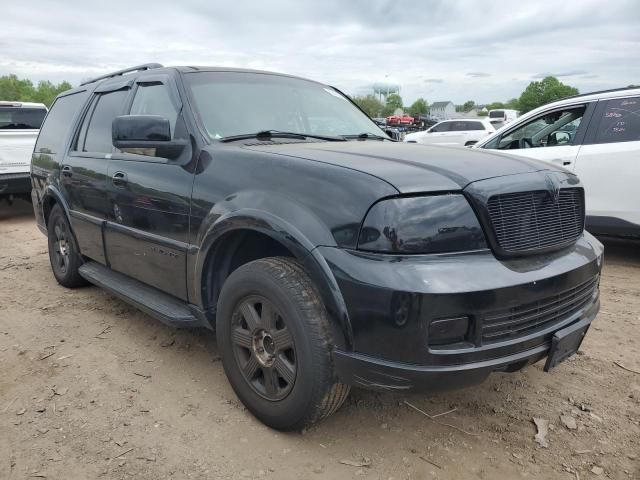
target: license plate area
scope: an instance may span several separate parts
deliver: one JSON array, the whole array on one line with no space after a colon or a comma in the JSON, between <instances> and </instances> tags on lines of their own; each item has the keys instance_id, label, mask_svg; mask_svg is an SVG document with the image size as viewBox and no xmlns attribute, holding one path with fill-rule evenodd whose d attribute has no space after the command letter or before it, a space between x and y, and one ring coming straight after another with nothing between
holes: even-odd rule
<instances>
[{"instance_id":1,"label":"license plate area","mask_svg":"<svg viewBox=\"0 0 640 480\"><path fill-rule=\"evenodd\" d=\"M589 328L591 321L586 319L562 329L556 332L552 338L552 345L546 362L544 368L547 372L577 352Z\"/></svg>"}]
</instances>

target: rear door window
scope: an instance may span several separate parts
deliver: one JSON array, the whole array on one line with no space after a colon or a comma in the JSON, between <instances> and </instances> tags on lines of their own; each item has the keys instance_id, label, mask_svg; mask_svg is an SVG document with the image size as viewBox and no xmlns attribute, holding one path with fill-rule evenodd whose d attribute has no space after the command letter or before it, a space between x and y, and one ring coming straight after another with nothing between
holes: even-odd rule
<instances>
[{"instance_id":1,"label":"rear door window","mask_svg":"<svg viewBox=\"0 0 640 480\"><path fill-rule=\"evenodd\" d=\"M99 94L96 100L96 104L88 119L88 125L86 129L86 137L84 140L82 151L87 152L112 153L115 151L112 142L112 124L115 117L123 113L125 102L128 94L128 90L120 90L112 92ZM80 137L78 147L83 143Z\"/></svg>"},{"instance_id":2,"label":"rear door window","mask_svg":"<svg viewBox=\"0 0 640 480\"><path fill-rule=\"evenodd\" d=\"M63 151L69 133L73 127L76 116L84 104L87 97L87 91L83 91L60 97L55 101L41 128L36 144L35 151L39 153L57 153Z\"/></svg>"},{"instance_id":3,"label":"rear door window","mask_svg":"<svg viewBox=\"0 0 640 480\"><path fill-rule=\"evenodd\" d=\"M640 97L628 97L630 98L608 100L603 101L604 107L600 110L601 114L595 136L594 143L611 143L635 141L640 141Z\"/></svg>"},{"instance_id":4,"label":"rear door window","mask_svg":"<svg viewBox=\"0 0 640 480\"><path fill-rule=\"evenodd\" d=\"M476 121L467 121L465 130L473 131L474 130L485 130L485 128L482 122Z\"/></svg>"},{"instance_id":5,"label":"rear door window","mask_svg":"<svg viewBox=\"0 0 640 480\"><path fill-rule=\"evenodd\" d=\"M465 121L454 121L453 123L452 121L450 126L449 131L466 131L467 129L467 122Z\"/></svg>"}]
</instances>

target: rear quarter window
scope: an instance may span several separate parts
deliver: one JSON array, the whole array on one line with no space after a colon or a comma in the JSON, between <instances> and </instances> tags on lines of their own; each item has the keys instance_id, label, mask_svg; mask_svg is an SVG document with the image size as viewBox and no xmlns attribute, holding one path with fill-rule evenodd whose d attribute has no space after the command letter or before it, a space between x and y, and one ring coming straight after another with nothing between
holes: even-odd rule
<instances>
[{"instance_id":1,"label":"rear quarter window","mask_svg":"<svg viewBox=\"0 0 640 480\"><path fill-rule=\"evenodd\" d=\"M58 153L64 150L67 138L73 127L75 118L86 100L87 94L86 90L61 97L56 100L52 106L41 128L35 147L35 152L42 153Z\"/></svg>"},{"instance_id":2,"label":"rear quarter window","mask_svg":"<svg viewBox=\"0 0 640 480\"><path fill-rule=\"evenodd\" d=\"M604 108L600 109L601 114L595 136L594 143L611 143L635 141L640 141L640 97L628 97L630 98L608 100L604 102Z\"/></svg>"}]
</instances>

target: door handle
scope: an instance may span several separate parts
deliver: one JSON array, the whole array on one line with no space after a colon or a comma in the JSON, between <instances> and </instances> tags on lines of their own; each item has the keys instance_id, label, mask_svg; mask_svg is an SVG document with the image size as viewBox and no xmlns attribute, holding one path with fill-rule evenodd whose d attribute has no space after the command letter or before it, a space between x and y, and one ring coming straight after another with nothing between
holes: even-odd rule
<instances>
[{"instance_id":1,"label":"door handle","mask_svg":"<svg viewBox=\"0 0 640 480\"><path fill-rule=\"evenodd\" d=\"M567 166L572 164L572 162L570 161L563 161L563 166Z\"/></svg>"},{"instance_id":2,"label":"door handle","mask_svg":"<svg viewBox=\"0 0 640 480\"><path fill-rule=\"evenodd\" d=\"M128 180L127 174L123 172L117 172L113 175L112 180L112 182L114 186L122 188L127 184Z\"/></svg>"},{"instance_id":3,"label":"door handle","mask_svg":"<svg viewBox=\"0 0 640 480\"><path fill-rule=\"evenodd\" d=\"M64 165L61 171L63 176L67 177L71 177L73 173L72 167L67 165Z\"/></svg>"}]
</instances>

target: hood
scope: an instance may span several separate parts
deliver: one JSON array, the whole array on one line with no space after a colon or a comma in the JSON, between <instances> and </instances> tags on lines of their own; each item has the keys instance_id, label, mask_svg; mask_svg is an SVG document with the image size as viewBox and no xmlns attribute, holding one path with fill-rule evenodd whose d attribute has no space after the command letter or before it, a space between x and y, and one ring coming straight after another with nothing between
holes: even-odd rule
<instances>
[{"instance_id":1,"label":"hood","mask_svg":"<svg viewBox=\"0 0 640 480\"><path fill-rule=\"evenodd\" d=\"M0 130L0 173L7 173L6 170L19 168L28 170L36 139L38 134L38 130L10 131L6 131Z\"/></svg>"},{"instance_id":2,"label":"hood","mask_svg":"<svg viewBox=\"0 0 640 480\"><path fill-rule=\"evenodd\" d=\"M460 190L472 182L502 176L529 173L544 170L564 170L536 160L515 157L503 154L460 147L449 147L368 140L364 141L272 144L256 144L242 147L255 151L316 161L360 171L382 179L394 186L401 193L411 193Z\"/></svg>"}]
</instances>

